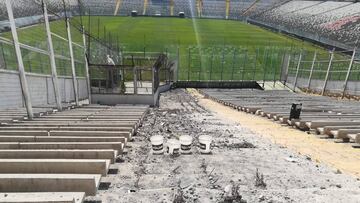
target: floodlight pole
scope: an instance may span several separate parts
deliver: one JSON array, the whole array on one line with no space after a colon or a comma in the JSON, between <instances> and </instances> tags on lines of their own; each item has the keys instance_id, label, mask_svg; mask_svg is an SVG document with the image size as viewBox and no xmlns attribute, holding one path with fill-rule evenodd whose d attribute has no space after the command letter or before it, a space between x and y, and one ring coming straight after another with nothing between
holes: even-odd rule
<instances>
[{"instance_id":1,"label":"floodlight pole","mask_svg":"<svg viewBox=\"0 0 360 203\"><path fill-rule=\"evenodd\" d=\"M298 76L301 64L302 56L303 52L302 54L302 50L299 56L297 67L295 78L293 90L294 93L296 91L296 87L298 79Z\"/></svg>"},{"instance_id":2,"label":"floodlight pole","mask_svg":"<svg viewBox=\"0 0 360 203\"><path fill-rule=\"evenodd\" d=\"M86 53L87 51L86 42L85 29L83 25L82 30L83 41L84 51L85 68L85 70L87 87L88 95L88 100L90 105L92 103L91 98L91 87L90 78L89 69L88 58L88 54Z\"/></svg>"},{"instance_id":3,"label":"floodlight pole","mask_svg":"<svg viewBox=\"0 0 360 203\"><path fill-rule=\"evenodd\" d=\"M357 47L355 47L353 51L352 58L351 58L347 73L343 87L342 98L342 100L345 96L346 90L347 88L350 75L352 69L356 54Z\"/></svg>"},{"instance_id":4,"label":"floodlight pole","mask_svg":"<svg viewBox=\"0 0 360 203\"><path fill-rule=\"evenodd\" d=\"M317 50L316 52L315 50L314 55L311 68L309 77L308 82L307 89L310 89L311 87L311 83L314 69L317 57Z\"/></svg>"},{"instance_id":5,"label":"floodlight pole","mask_svg":"<svg viewBox=\"0 0 360 203\"><path fill-rule=\"evenodd\" d=\"M70 26L69 18L66 18L66 23L68 39L69 48L70 54L71 64L72 72L72 76L74 92L76 106L79 106L78 87L76 74L75 67L75 63L73 49L72 44L72 40Z\"/></svg>"},{"instance_id":6,"label":"floodlight pole","mask_svg":"<svg viewBox=\"0 0 360 203\"><path fill-rule=\"evenodd\" d=\"M334 52L335 50L334 48L331 52L330 58L327 71L325 78L324 84L323 87L321 94L323 97L325 94L325 93L329 77L331 69L334 56Z\"/></svg>"},{"instance_id":7,"label":"floodlight pole","mask_svg":"<svg viewBox=\"0 0 360 203\"><path fill-rule=\"evenodd\" d=\"M62 111L62 99L60 94L59 83L57 73L57 68L56 63L54 50L52 41L52 37L50 27L48 16L47 7L45 1L42 1L43 10L44 14L44 18L46 31L48 43L48 47L50 60L51 71L52 75L52 79L54 90L55 99L58 111Z\"/></svg>"},{"instance_id":8,"label":"floodlight pole","mask_svg":"<svg viewBox=\"0 0 360 203\"><path fill-rule=\"evenodd\" d=\"M17 59L18 65L19 76L23 95L27 112L28 117L31 121L33 118L33 113L32 104L26 77L23 60L17 33L16 29L15 20L13 14L12 6L11 4L11 0L6 0L6 5L10 24L13 41Z\"/></svg>"}]
</instances>

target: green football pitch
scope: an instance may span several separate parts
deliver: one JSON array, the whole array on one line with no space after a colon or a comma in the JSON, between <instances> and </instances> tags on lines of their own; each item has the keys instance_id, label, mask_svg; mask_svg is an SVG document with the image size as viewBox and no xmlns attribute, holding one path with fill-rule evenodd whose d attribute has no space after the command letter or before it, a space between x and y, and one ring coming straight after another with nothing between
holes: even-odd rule
<instances>
[{"instance_id":1,"label":"green football pitch","mask_svg":"<svg viewBox=\"0 0 360 203\"><path fill-rule=\"evenodd\" d=\"M309 69L310 63L313 57L314 51L318 51L318 60L325 61L317 64L314 78L323 78L328 66L329 51L307 42L239 21L212 19L198 19L159 17L123 17L101 16L83 17L81 19L87 30L94 36L107 41L118 42L124 53L139 52L149 53L154 52L167 52L172 60L179 57L178 66L179 80L269 80L278 79L284 55L288 53L291 57L290 72L296 70L298 54L303 50L303 60L308 61L301 65L303 69ZM18 30L21 43L30 45L47 50L45 27L41 24L24 28ZM49 67L41 64L48 64L48 56L24 52L25 63L27 71L34 72L49 73ZM53 36L55 52L60 55L68 55L68 48L67 44ZM66 38L65 21L56 21L51 23L52 32ZM70 74L69 63L59 60L60 74L65 75ZM73 28L72 32L73 40L81 45L83 36ZM75 51L78 61L84 60L82 56L83 51L76 46ZM16 59L9 50L5 55L9 64ZM334 69L347 69L347 64L337 64ZM80 63L76 72L83 73L82 65ZM302 71L301 76L306 77L310 72ZM96 46L91 46L92 53L96 53ZM10 37L10 33L2 33L1 36ZM79 17L75 17L73 21L80 22ZM344 57L337 54L336 58ZM27 66L33 66L32 70Z\"/></svg>"},{"instance_id":2,"label":"green football pitch","mask_svg":"<svg viewBox=\"0 0 360 203\"><path fill-rule=\"evenodd\" d=\"M305 58L312 58L313 52L316 50L324 55L324 57L328 57L328 51L318 47L312 44L239 21L212 19L189 19L158 17L118 17L92 16L90 19L85 17L82 19L85 26L90 27L90 31L93 35L103 39L109 39L108 34L103 34L110 32L112 40L118 39L123 51L132 52L168 52L175 58L179 51L179 79L184 80L259 80L265 79L268 80L278 79L279 73L283 58L285 53L293 53L298 55L303 48L304 52Z\"/></svg>"}]
</instances>

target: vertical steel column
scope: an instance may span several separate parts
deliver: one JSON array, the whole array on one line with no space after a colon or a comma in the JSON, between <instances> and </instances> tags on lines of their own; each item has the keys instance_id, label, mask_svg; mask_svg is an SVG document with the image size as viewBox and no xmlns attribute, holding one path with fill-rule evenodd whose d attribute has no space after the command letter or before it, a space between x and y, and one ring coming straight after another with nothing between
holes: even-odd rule
<instances>
[{"instance_id":1,"label":"vertical steel column","mask_svg":"<svg viewBox=\"0 0 360 203\"><path fill-rule=\"evenodd\" d=\"M327 72L326 74L324 83L323 88L321 94L323 96L324 96L326 89L330 73L331 69L334 56L334 53L335 49L331 51L331 54L328 66Z\"/></svg>"},{"instance_id":2,"label":"vertical steel column","mask_svg":"<svg viewBox=\"0 0 360 203\"><path fill-rule=\"evenodd\" d=\"M345 96L346 91L348 84L349 79L353 64L355 59L357 47L355 47L353 51L352 57L349 65L347 73L343 87L342 98L342 100Z\"/></svg>"},{"instance_id":3,"label":"vertical steel column","mask_svg":"<svg viewBox=\"0 0 360 203\"><path fill-rule=\"evenodd\" d=\"M8 14L13 40L15 50L18 64L18 68L20 81L23 95L27 112L29 120L33 119L33 112L30 93L29 92L24 66L21 51L17 33L16 29L15 20L13 14L12 6L11 4L12 0L6 0L6 6Z\"/></svg>"},{"instance_id":4,"label":"vertical steel column","mask_svg":"<svg viewBox=\"0 0 360 203\"><path fill-rule=\"evenodd\" d=\"M315 50L313 59L310 73L308 81L307 89L310 89L311 87L311 82L312 78L315 65L317 57L317 50L316 52Z\"/></svg>"},{"instance_id":5,"label":"vertical steel column","mask_svg":"<svg viewBox=\"0 0 360 203\"><path fill-rule=\"evenodd\" d=\"M72 40L70 26L69 18L66 19L66 24L67 30L68 40L70 55L71 62L72 74L73 84L75 100L76 106L79 106L78 88L77 79L76 77L75 64L74 56L72 44Z\"/></svg>"},{"instance_id":6,"label":"vertical steel column","mask_svg":"<svg viewBox=\"0 0 360 203\"><path fill-rule=\"evenodd\" d=\"M302 54L302 50L299 56L297 67L295 78L294 83L293 92L297 91L296 90L296 88L298 77L299 72L301 64L302 56L303 52Z\"/></svg>"},{"instance_id":7,"label":"vertical steel column","mask_svg":"<svg viewBox=\"0 0 360 203\"><path fill-rule=\"evenodd\" d=\"M52 79L54 90L55 99L58 111L62 111L62 100L60 92L58 79L57 72L57 68L56 64L55 55L53 47L52 38L49 21L48 17L47 6L45 2L43 0L42 3L44 15L45 25L47 37L49 54L50 60L51 71L52 75Z\"/></svg>"},{"instance_id":8,"label":"vertical steel column","mask_svg":"<svg viewBox=\"0 0 360 203\"><path fill-rule=\"evenodd\" d=\"M85 72L87 86L88 98L89 104L91 104L92 103L91 98L91 87L90 78L89 69L88 58L88 54L86 53L87 51L86 42L85 29L83 26L82 28L83 43L84 49L84 54L85 66L85 70L86 74Z\"/></svg>"}]
</instances>

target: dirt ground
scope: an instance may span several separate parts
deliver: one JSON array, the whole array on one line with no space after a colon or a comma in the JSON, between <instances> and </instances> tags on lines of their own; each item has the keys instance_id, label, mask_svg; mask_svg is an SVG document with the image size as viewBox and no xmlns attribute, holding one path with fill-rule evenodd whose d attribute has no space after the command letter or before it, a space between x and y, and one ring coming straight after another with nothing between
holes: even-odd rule
<instances>
[{"instance_id":1,"label":"dirt ground","mask_svg":"<svg viewBox=\"0 0 360 203\"><path fill-rule=\"evenodd\" d=\"M343 173L322 163L317 162L309 156L299 154L273 142L270 138L257 133L248 128L246 124L227 117L223 114L217 113L219 106L212 106L198 98L195 98L184 90L178 89L162 94L160 101L160 108L152 109L135 137L126 150L128 151L116 165L119 169L119 173L109 176L112 183L109 189L100 191L98 197L105 202L143 203L162 202L249 202L333 202L360 203L360 179ZM181 135L189 135L193 137L195 142L192 148L192 154L176 156L151 154L151 146L149 138L154 135L162 135L166 139L175 138ZM212 154L208 155L203 155L198 152L197 139L200 135L209 135L213 137Z\"/></svg>"}]
</instances>

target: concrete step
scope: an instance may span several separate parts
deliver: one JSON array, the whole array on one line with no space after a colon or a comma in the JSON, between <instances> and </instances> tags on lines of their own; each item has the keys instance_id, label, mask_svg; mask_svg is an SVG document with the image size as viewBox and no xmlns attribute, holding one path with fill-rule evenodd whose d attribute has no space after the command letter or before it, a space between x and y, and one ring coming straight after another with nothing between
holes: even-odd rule
<instances>
[{"instance_id":1,"label":"concrete step","mask_svg":"<svg viewBox=\"0 0 360 203\"><path fill-rule=\"evenodd\" d=\"M85 193L83 192L35 192L31 193L0 193L0 203L53 203L82 203L85 197Z\"/></svg>"},{"instance_id":2,"label":"concrete step","mask_svg":"<svg viewBox=\"0 0 360 203\"><path fill-rule=\"evenodd\" d=\"M0 130L0 135L16 135L20 136L18 135L27 136L48 136L48 131L40 130Z\"/></svg>"},{"instance_id":3,"label":"concrete step","mask_svg":"<svg viewBox=\"0 0 360 203\"><path fill-rule=\"evenodd\" d=\"M77 143L71 142L38 142L40 143L32 142L2 142L4 143L0 143L0 149L110 149L117 150L121 152L122 152L124 144L121 142L75 142Z\"/></svg>"},{"instance_id":4,"label":"concrete step","mask_svg":"<svg viewBox=\"0 0 360 203\"><path fill-rule=\"evenodd\" d=\"M130 131L134 128L128 127L113 127L93 126L87 125L89 126L53 126L55 127L49 126L0 126L0 130L4 130L9 131L13 130L16 131L40 131L60 130L65 131Z\"/></svg>"},{"instance_id":5,"label":"concrete step","mask_svg":"<svg viewBox=\"0 0 360 203\"><path fill-rule=\"evenodd\" d=\"M97 189L100 183L101 175L89 174L0 174L0 192L4 193L11 192L85 192L85 196L92 196L96 195Z\"/></svg>"},{"instance_id":6,"label":"concrete step","mask_svg":"<svg viewBox=\"0 0 360 203\"><path fill-rule=\"evenodd\" d=\"M310 129L314 129L320 127L329 126L340 125L345 126L349 126L360 125L360 121L340 121L327 120L323 121L312 121L306 122L306 124Z\"/></svg>"},{"instance_id":7,"label":"concrete step","mask_svg":"<svg viewBox=\"0 0 360 203\"><path fill-rule=\"evenodd\" d=\"M44 127L51 126L49 127L60 126L75 126L84 127L88 126L97 127L97 126L102 127L134 127L136 123L137 122L89 122L85 121L73 122L63 122L49 121L45 122L31 121L23 121L19 122L11 123L3 126L39 126Z\"/></svg>"},{"instance_id":8,"label":"concrete step","mask_svg":"<svg viewBox=\"0 0 360 203\"><path fill-rule=\"evenodd\" d=\"M137 118L129 118L105 119L91 119L73 118L66 119L62 118L43 118L39 117L41 118L35 118L31 121L44 122L64 122L98 122L96 121L103 122L137 122L141 120Z\"/></svg>"},{"instance_id":9,"label":"concrete step","mask_svg":"<svg viewBox=\"0 0 360 203\"><path fill-rule=\"evenodd\" d=\"M352 140L356 143L360 144L360 134L348 134L348 137L351 141Z\"/></svg>"},{"instance_id":10,"label":"concrete step","mask_svg":"<svg viewBox=\"0 0 360 203\"><path fill-rule=\"evenodd\" d=\"M128 139L130 139L132 135L132 133L130 132L118 132L100 131L61 131L53 130L55 131L50 131L50 136L68 136L79 137L83 136L88 137L94 136L107 137L124 137ZM1 132L0 134L1 136Z\"/></svg>"},{"instance_id":11,"label":"concrete step","mask_svg":"<svg viewBox=\"0 0 360 203\"><path fill-rule=\"evenodd\" d=\"M42 174L46 173L51 174L51 173L60 174L100 174L106 177L110 164L110 160L102 160L80 159L0 159L0 173L28 173L35 174L42 173Z\"/></svg>"},{"instance_id":12,"label":"concrete step","mask_svg":"<svg viewBox=\"0 0 360 203\"><path fill-rule=\"evenodd\" d=\"M50 149L38 150L21 150L15 149L17 150L0 150L0 158L3 159L103 159L110 160L113 164L119 152L117 150L107 149L84 150L71 150L67 149L61 150Z\"/></svg>"},{"instance_id":13,"label":"concrete step","mask_svg":"<svg viewBox=\"0 0 360 203\"><path fill-rule=\"evenodd\" d=\"M15 136L9 135L11 136L0 136L0 142L121 142L125 144L126 146L127 142L127 138L121 137L101 137L97 136L91 137L81 137L61 136Z\"/></svg>"}]
</instances>

